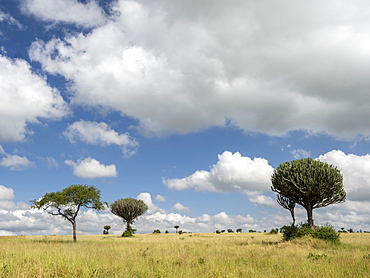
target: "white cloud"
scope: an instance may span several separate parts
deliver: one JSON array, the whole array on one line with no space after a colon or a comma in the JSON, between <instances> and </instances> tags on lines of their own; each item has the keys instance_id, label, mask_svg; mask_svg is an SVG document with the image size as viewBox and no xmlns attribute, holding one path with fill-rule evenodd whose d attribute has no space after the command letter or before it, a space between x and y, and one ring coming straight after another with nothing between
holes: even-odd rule
<instances>
[{"instance_id":1,"label":"white cloud","mask_svg":"<svg viewBox=\"0 0 370 278\"><path fill-rule=\"evenodd\" d=\"M307 151L303 149L297 149L295 150L291 150L291 153L294 158L297 159L309 157L311 154L311 152L309 151Z\"/></svg>"},{"instance_id":2,"label":"white cloud","mask_svg":"<svg viewBox=\"0 0 370 278\"><path fill-rule=\"evenodd\" d=\"M110 165L105 165L100 163L100 162L93 158L87 157L89 158L83 159L85 160L80 160L76 163L70 160L65 160L65 164L72 166L74 169L73 175L84 178L92 179L100 177L116 177L117 175L116 167L114 164Z\"/></svg>"},{"instance_id":3,"label":"white cloud","mask_svg":"<svg viewBox=\"0 0 370 278\"><path fill-rule=\"evenodd\" d=\"M138 200L140 200L144 201L145 205L146 203L148 207L148 213L153 213L157 212L166 213L166 211L157 207L152 201L151 194L146 192L144 193L140 193L137 197Z\"/></svg>"},{"instance_id":4,"label":"white cloud","mask_svg":"<svg viewBox=\"0 0 370 278\"><path fill-rule=\"evenodd\" d=\"M166 197L158 194L155 198L156 200L162 202L166 201Z\"/></svg>"},{"instance_id":5,"label":"white cloud","mask_svg":"<svg viewBox=\"0 0 370 278\"><path fill-rule=\"evenodd\" d=\"M57 160L51 157L36 157L40 160L46 161L46 162L48 166L48 168L58 168L59 166L59 164Z\"/></svg>"},{"instance_id":6,"label":"white cloud","mask_svg":"<svg viewBox=\"0 0 370 278\"><path fill-rule=\"evenodd\" d=\"M218 192L222 192L241 191L248 194L252 194L259 192L270 190L270 178L273 172L273 168L268 163L268 161L262 158L256 158L252 159L248 157L243 157L239 152L233 153L226 151L219 155L218 156L218 162L211 167L210 171L200 170L189 176L181 179L164 179L163 182L168 188L176 190L183 190L193 188L196 190L202 190Z\"/></svg>"},{"instance_id":7,"label":"white cloud","mask_svg":"<svg viewBox=\"0 0 370 278\"><path fill-rule=\"evenodd\" d=\"M23 0L22 3L21 8L24 13L30 14L35 16L41 20L54 22L58 23L59 22L74 24L85 27L95 27L104 24L107 20L102 9L101 9L96 1L91 0L84 4L76 0Z\"/></svg>"},{"instance_id":8,"label":"white cloud","mask_svg":"<svg viewBox=\"0 0 370 278\"><path fill-rule=\"evenodd\" d=\"M22 24L18 23L20 22L18 21L8 14L5 13L0 10L0 22L3 21L4 21L9 24L11 25L15 25L20 29L24 28L23 27ZM0 29L0 31L0 36L2 33Z\"/></svg>"},{"instance_id":9,"label":"white cloud","mask_svg":"<svg viewBox=\"0 0 370 278\"><path fill-rule=\"evenodd\" d=\"M187 207L182 204L178 202L179 203L176 203L173 207L174 210L179 212L183 212L190 213L191 211L189 207Z\"/></svg>"},{"instance_id":10,"label":"white cloud","mask_svg":"<svg viewBox=\"0 0 370 278\"><path fill-rule=\"evenodd\" d=\"M346 154L339 150L334 150L323 155L319 156L318 160L331 164L338 167L341 171L343 175L344 181L344 187L347 193L347 200L354 201L370 201L370 156L369 154L361 156L359 156L352 154Z\"/></svg>"},{"instance_id":11,"label":"white cloud","mask_svg":"<svg viewBox=\"0 0 370 278\"><path fill-rule=\"evenodd\" d=\"M2 201L6 201L13 200L14 198L14 190L12 188L8 188L2 185L0 185L0 200Z\"/></svg>"},{"instance_id":12,"label":"white cloud","mask_svg":"<svg viewBox=\"0 0 370 278\"><path fill-rule=\"evenodd\" d=\"M262 195L255 195L257 196L253 196L249 199L250 201L258 206L262 206L274 208L280 207L279 206L275 200L268 196Z\"/></svg>"},{"instance_id":13,"label":"white cloud","mask_svg":"<svg viewBox=\"0 0 370 278\"><path fill-rule=\"evenodd\" d=\"M136 139L130 137L129 133L121 134L117 133L116 131L110 128L107 124L103 122L99 123L95 122L81 120L74 123L67 128L63 134L72 142L73 142L77 139L90 144L106 146L107 145L117 145L122 147L124 156L129 157L133 155L136 151L139 144Z\"/></svg>"},{"instance_id":14,"label":"white cloud","mask_svg":"<svg viewBox=\"0 0 370 278\"><path fill-rule=\"evenodd\" d=\"M6 187L2 185L0 185L0 211L2 210L11 211L17 209L23 209L29 206L22 202L16 203L13 201L15 197L14 194L14 190L11 188ZM11 214L10 212L7 213Z\"/></svg>"},{"instance_id":15,"label":"white cloud","mask_svg":"<svg viewBox=\"0 0 370 278\"><path fill-rule=\"evenodd\" d=\"M0 144L0 153L1 155L5 155L6 153L2 146Z\"/></svg>"},{"instance_id":16,"label":"white cloud","mask_svg":"<svg viewBox=\"0 0 370 278\"><path fill-rule=\"evenodd\" d=\"M56 89L50 87L44 78L32 72L29 65L26 61L19 59L13 60L1 55L0 57L0 142L15 141L20 141L24 139L27 134L32 134L32 131L26 129L27 123L38 123L43 119L58 119L65 116L69 111L67 105Z\"/></svg>"},{"instance_id":17,"label":"white cloud","mask_svg":"<svg viewBox=\"0 0 370 278\"><path fill-rule=\"evenodd\" d=\"M34 165L34 163L28 160L28 158L15 155L6 154L0 161L0 165L5 167L9 167L12 170L19 171L29 167L33 167Z\"/></svg>"},{"instance_id":18,"label":"white cloud","mask_svg":"<svg viewBox=\"0 0 370 278\"><path fill-rule=\"evenodd\" d=\"M368 27L370 20L365 1L357 0L345 3L341 1L290 1L288 5L279 1L202 1L198 3L186 1L130 1L118 0L115 7L116 17L87 34L75 34L61 39L55 38L47 42L38 40L31 45L29 53L32 59L41 63L44 69L54 74L59 73L72 82L72 102L97 108L111 109L138 120L140 130L146 133L163 134L174 132L183 133L195 131L211 126L223 126L229 123L247 131L262 132L272 135L282 135L292 130L306 130L310 132L324 132L340 137L370 136L368 121L370 114L369 94L364 93L370 84L367 74L370 66ZM78 13L66 11L63 7L48 12L46 7L54 7L55 1L28 1L43 4L45 9L38 5L37 14L44 12L55 18L55 10L62 14L58 20ZM62 1L72 7L84 7L76 1Z\"/></svg>"}]
</instances>

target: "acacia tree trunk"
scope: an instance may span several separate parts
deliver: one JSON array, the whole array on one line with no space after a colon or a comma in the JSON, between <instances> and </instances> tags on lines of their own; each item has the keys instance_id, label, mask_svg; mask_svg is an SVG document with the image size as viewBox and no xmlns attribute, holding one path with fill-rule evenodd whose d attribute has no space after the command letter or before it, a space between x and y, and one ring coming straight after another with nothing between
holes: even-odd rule
<instances>
[{"instance_id":1,"label":"acacia tree trunk","mask_svg":"<svg viewBox=\"0 0 370 278\"><path fill-rule=\"evenodd\" d=\"M76 227L76 221L75 221L72 223L73 227L73 241L76 242L77 242Z\"/></svg>"},{"instance_id":2,"label":"acacia tree trunk","mask_svg":"<svg viewBox=\"0 0 370 278\"><path fill-rule=\"evenodd\" d=\"M308 220L308 224L309 224L311 229L314 230L313 212L312 205L311 207L310 205L306 207L307 214Z\"/></svg>"}]
</instances>

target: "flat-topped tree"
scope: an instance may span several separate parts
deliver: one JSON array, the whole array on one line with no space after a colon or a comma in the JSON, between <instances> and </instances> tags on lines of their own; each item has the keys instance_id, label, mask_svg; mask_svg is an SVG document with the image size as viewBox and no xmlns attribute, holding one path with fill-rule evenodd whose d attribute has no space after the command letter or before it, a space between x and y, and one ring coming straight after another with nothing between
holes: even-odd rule
<instances>
[{"instance_id":1,"label":"flat-topped tree","mask_svg":"<svg viewBox=\"0 0 370 278\"><path fill-rule=\"evenodd\" d=\"M295 160L287 162L281 164L275 169L271 179L272 184L271 189L279 194L280 198L287 198L292 202L300 205L307 210L308 223L313 230L314 228L313 213L313 209L327 206L331 204L341 203L345 201L346 195L343 185L343 177L339 170L334 166L326 163L308 158Z\"/></svg>"},{"instance_id":2,"label":"flat-topped tree","mask_svg":"<svg viewBox=\"0 0 370 278\"><path fill-rule=\"evenodd\" d=\"M37 209L42 209L53 215L61 216L72 224L73 228L73 239L75 243L77 241L76 230L76 219L80 209L84 207L94 209L99 211L104 209L104 203L100 199L100 191L95 186L91 186L76 184L74 184L62 190L62 191L47 193L39 199L30 201L32 208Z\"/></svg>"},{"instance_id":3,"label":"flat-topped tree","mask_svg":"<svg viewBox=\"0 0 370 278\"><path fill-rule=\"evenodd\" d=\"M132 236L133 230L131 226L134 222L134 220L143 214L148 210L148 206L143 202L145 201L129 198L124 198L126 199L122 199L118 200L111 204L111 212L116 215L122 218L123 220L126 224L126 231L121 235L124 236Z\"/></svg>"}]
</instances>

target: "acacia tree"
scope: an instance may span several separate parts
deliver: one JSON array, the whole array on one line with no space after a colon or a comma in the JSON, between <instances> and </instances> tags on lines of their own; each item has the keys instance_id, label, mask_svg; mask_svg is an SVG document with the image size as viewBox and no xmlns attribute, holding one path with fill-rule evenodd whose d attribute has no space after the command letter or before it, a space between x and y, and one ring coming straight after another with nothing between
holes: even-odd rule
<instances>
[{"instance_id":1,"label":"acacia tree","mask_svg":"<svg viewBox=\"0 0 370 278\"><path fill-rule=\"evenodd\" d=\"M121 235L124 236L132 236L133 231L131 226L134 222L136 218L137 218L146 212L148 208L148 206L141 200L134 199L130 198L124 198L126 199L122 199L118 200L111 204L111 212L116 215L122 218L123 218L123 220L126 224L126 231Z\"/></svg>"},{"instance_id":2,"label":"acacia tree","mask_svg":"<svg viewBox=\"0 0 370 278\"><path fill-rule=\"evenodd\" d=\"M346 195L343 186L343 177L339 170L334 166L326 163L308 158L282 163L275 169L271 179L272 185L271 187L272 191L276 192L281 196L289 199L293 202L300 205L307 210L308 223L313 230L314 228L313 213L313 209L327 206L331 204L341 203L345 201Z\"/></svg>"},{"instance_id":3,"label":"acacia tree","mask_svg":"<svg viewBox=\"0 0 370 278\"><path fill-rule=\"evenodd\" d=\"M82 207L94 209L99 211L104 209L104 203L100 199L100 191L95 186L91 186L76 184L74 184L62 190L62 191L47 193L39 199L30 201L31 205L31 208L38 209L42 209L52 215L61 216L72 224L73 228L73 241L76 242L77 241L76 230L77 226L76 223L76 219L79 212Z\"/></svg>"},{"instance_id":4,"label":"acacia tree","mask_svg":"<svg viewBox=\"0 0 370 278\"><path fill-rule=\"evenodd\" d=\"M291 200L290 198L282 196L283 195L278 194L277 199L277 203L283 207L284 208L290 211L292 218L292 226L296 225L295 224L295 215L294 211L296 203Z\"/></svg>"},{"instance_id":5,"label":"acacia tree","mask_svg":"<svg viewBox=\"0 0 370 278\"><path fill-rule=\"evenodd\" d=\"M176 228L176 234L178 232L178 228L181 226L177 225L174 225L175 230Z\"/></svg>"}]
</instances>

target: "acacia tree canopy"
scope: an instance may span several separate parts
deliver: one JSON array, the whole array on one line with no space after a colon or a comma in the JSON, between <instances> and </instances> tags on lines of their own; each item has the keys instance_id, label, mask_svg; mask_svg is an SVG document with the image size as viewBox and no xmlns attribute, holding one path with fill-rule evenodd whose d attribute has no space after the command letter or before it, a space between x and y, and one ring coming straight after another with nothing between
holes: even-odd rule
<instances>
[{"instance_id":1,"label":"acacia tree canopy","mask_svg":"<svg viewBox=\"0 0 370 278\"><path fill-rule=\"evenodd\" d=\"M136 218L137 218L143 214L147 211L148 207L144 202L144 201L131 198L124 198L126 199L122 199L118 200L111 204L111 212L116 215L122 218L123 218L123 220L126 224L126 232L130 235L132 235L132 230L131 226L134 222Z\"/></svg>"},{"instance_id":2,"label":"acacia tree canopy","mask_svg":"<svg viewBox=\"0 0 370 278\"><path fill-rule=\"evenodd\" d=\"M76 184L74 184L62 190L62 191L47 193L39 199L30 201L31 205L31 208L38 209L42 209L46 211L52 215L57 215L61 216L72 224L73 228L73 239L75 243L77 241L76 230L76 219L79 212L82 207L94 209L99 211L104 209L104 204L100 199L100 191L95 186L91 186Z\"/></svg>"},{"instance_id":3,"label":"acacia tree canopy","mask_svg":"<svg viewBox=\"0 0 370 278\"><path fill-rule=\"evenodd\" d=\"M334 166L326 163L308 158L295 160L287 162L281 164L275 169L271 179L272 184L271 189L282 197L287 198L293 202L300 205L306 209L308 218L308 223L313 230L314 228L312 210L316 208L325 207L331 204L341 203L345 201L346 195L343 185L343 177L339 170Z\"/></svg>"}]
</instances>

